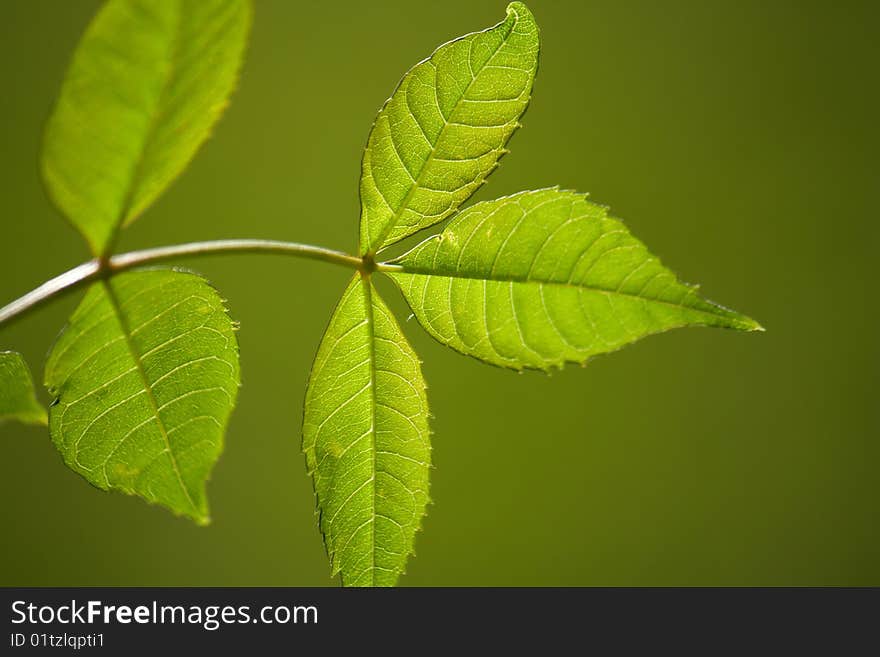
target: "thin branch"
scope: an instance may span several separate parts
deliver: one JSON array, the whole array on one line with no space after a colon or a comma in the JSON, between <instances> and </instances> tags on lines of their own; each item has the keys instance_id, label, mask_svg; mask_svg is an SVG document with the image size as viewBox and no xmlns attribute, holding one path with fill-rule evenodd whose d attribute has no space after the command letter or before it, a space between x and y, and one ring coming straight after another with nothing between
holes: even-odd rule
<instances>
[{"instance_id":1,"label":"thin branch","mask_svg":"<svg viewBox=\"0 0 880 657\"><path fill-rule=\"evenodd\" d=\"M109 261L109 269L114 273L142 265L185 257L193 257L232 253L256 254L266 253L320 260L357 269L362 266L362 259L343 252L305 244L269 240L247 239L197 242L136 251L112 256Z\"/></svg>"},{"instance_id":2,"label":"thin branch","mask_svg":"<svg viewBox=\"0 0 880 657\"><path fill-rule=\"evenodd\" d=\"M8 322L54 298L58 297L89 282L96 280L101 274L101 266L99 260L92 260L76 267L44 283L30 292L0 309L0 325Z\"/></svg>"},{"instance_id":3,"label":"thin branch","mask_svg":"<svg viewBox=\"0 0 880 657\"><path fill-rule=\"evenodd\" d=\"M365 262L360 258L338 251L310 245L270 240L246 239L197 242L136 251L115 255L105 261L95 259L80 265L50 280L23 296L0 309L0 325L5 324L57 297L103 277L107 277L132 268L173 259L235 253L242 254L275 254L319 260L361 270Z\"/></svg>"}]
</instances>

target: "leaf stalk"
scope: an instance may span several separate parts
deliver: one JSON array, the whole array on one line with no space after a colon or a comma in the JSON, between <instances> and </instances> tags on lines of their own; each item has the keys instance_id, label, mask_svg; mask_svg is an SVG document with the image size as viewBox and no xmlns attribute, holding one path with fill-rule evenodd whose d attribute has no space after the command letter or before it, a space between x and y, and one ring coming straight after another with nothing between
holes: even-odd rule
<instances>
[{"instance_id":1,"label":"leaf stalk","mask_svg":"<svg viewBox=\"0 0 880 657\"><path fill-rule=\"evenodd\" d=\"M139 250L91 260L58 275L0 309L0 327L54 299L96 280L109 277L133 268L176 259L226 254L272 254L318 260L355 269L364 272L382 268L385 266L343 252L322 247L298 243L272 240L250 239L232 239L196 242Z\"/></svg>"}]
</instances>

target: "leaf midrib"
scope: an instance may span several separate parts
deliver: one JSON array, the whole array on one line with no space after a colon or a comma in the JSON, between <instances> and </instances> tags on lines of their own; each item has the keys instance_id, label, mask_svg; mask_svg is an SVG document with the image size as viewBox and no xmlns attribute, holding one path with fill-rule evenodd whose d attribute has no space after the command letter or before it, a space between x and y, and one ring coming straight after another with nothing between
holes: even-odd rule
<instances>
[{"instance_id":1,"label":"leaf midrib","mask_svg":"<svg viewBox=\"0 0 880 657\"><path fill-rule=\"evenodd\" d=\"M183 13L180 2L174 2L174 30L172 31L168 72L156 97L156 102L150 114L150 118L142 141L140 145L136 162L132 168L127 187L114 228L103 251L103 255L107 255L112 252L118 235L122 227L132 221L128 216L131 211L135 192L142 177L149 145L156 133L160 118L164 116L162 108L172 82L177 76L177 65L182 47Z\"/></svg>"},{"instance_id":2,"label":"leaf midrib","mask_svg":"<svg viewBox=\"0 0 880 657\"><path fill-rule=\"evenodd\" d=\"M375 585L375 575L376 565L375 561L376 547L375 535L376 521L376 458L377 454L376 435L376 379L375 320L372 296L372 284L370 275L361 275L361 281L364 291L365 314L367 323L368 335L370 387L370 417L371 427L370 431L371 453L371 510L370 585Z\"/></svg>"},{"instance_id":3,"label":"leaf midrib","mask_svg":"<svg viewBox=\"0 0 880 657\"><path fill-rule=\"evenodd\" d=\"M202 516L183 480L171 443L167 430L160 416L158 403L145 371L140 355L135 347L128 322L122 310L121 305L109 281L105 280L101 283L116 316L128 350L134 362L153 412L153 416L162 436L178 483L193 511L198 517Z\"/></svg>"},{"instance_id":4,"label":"leaf midrib","mask_svg":"<svg viewBox=\"0 0 880 657\"><path fill-rule=\"evenodd\" d=\"M626 292L594 285L587 285L571 283L560 281L547 281L530 279L516 276L481 275L458 272L447 272L403 265L401 270L387 272L394 278L394 274L408 274L421 276L510 283L556 286L589 291L604 294L613 295L646 301L678 309L685 309L701 313L706 315L728 319L737 324L754 328L752 321L745 317L741 318L738 313L712 302L705 300L694 294L694 290L689 290L689 298L695 298L700 304L704 304L708 307L693 306L661 299L655 297Z\"/></svg>"}]
</instances>

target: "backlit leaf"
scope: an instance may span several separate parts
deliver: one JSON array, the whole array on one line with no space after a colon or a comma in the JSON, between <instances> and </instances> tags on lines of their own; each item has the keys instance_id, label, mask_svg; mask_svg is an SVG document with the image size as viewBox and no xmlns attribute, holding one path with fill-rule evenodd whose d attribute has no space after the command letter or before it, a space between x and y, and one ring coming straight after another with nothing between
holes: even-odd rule
<instances>
[{"instance_id":1,"label":"backlit leaf","mask_svg":"<svg viewBox=\"0 0 880 657\"><path fill-rule=\"evenodd\" d=\"M0 422L7 420L17 420L24 423L33 424L46 424L46 412L36 398L30 371L20 354L8 351L0 353Z\"/></svg>"},{"instance_id":2,"label":"backlit leaf","mask_svg":"<svg viewBox=\"0 0 880 657\"><path fill-rule=\"evenodd\" d=\"M520 1L509 4L506 19L495 27L459 38L438 48L431 56L408 72L376 118L362 161L361 194L361 254L372 253L450 215L479 188L495 167L528 104L538 61L539 41L538 28L529 10Z\"/></svg>"},{"instance_id":3,"label":"backlit leaf","mask_svg":"<svg viewBox=\"0 0 880 657\"><path fill-rule=\"evenodd\" d=\"M250 24L250 3L246 0L110 0L92 21L75 52L45 134L42 168L49 192L60 209L87 240L95 254L102 254L111 246L118 227L133 221L182 172L221 114L236 83Z\"/></svg>"},{"instance_id":4,"label":"backlit leaf","mask_svg":"<svg viewBox=\"0 0 880 657\"><path fill-rule=\"evenodd\" d=\"M56 400L50 408L50 432L67 465L97 487L138 495L202 523L209 521L205 483L222 449L224 432L239 386L238 347L232 323L216 290L198 275L167 270L149 270L121 274L91 287L53 348L46 367L45 383Z\"/></svg>"},{"instance_id":5,"label":"backlit leaf","mask_svg":"<svg viewBox=\"0 0 880 657\"><path fill-rule=\"evenodd\" d=\"M427 399L418 359L370 281L356 276L348 287L334 313L323 338L313 366L306 397L303 448L317 495L321 529L331 561L332 574L341 573L344 586L393 586L413 549L414 538L427 504L430 455Z\"/></svg>"},{"instance_id":6,"label":"backlit leaf","mask_svg":"<svg viewBox=\"0 0 880 657\"><path fill-rule=\"evenodd\" d=\"M760 326L749 318L700 298L695 287L681 283L616 219L609 217L605 209L572 192L548 189L521 193L472 206L457 216L440 234L425 241L396 261L404 270L392 274L421 324L440 342L489 363L516 369L561 367L566 361L584 362L593 355L613 351L644 336L682 326L697 325L759 331Z\"/></svg>"}]
</instances>

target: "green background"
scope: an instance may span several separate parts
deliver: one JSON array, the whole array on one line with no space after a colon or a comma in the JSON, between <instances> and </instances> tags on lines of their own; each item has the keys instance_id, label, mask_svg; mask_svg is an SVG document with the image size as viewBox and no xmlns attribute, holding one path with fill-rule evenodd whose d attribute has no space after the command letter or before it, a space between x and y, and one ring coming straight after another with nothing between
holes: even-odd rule
<instances>
[{"instance_id":1,"label":"green background","mask_svg":"<svg viewBox=\"0 0 880 657\"><path fill-rule=\"evenodd\" d=\"M765 335L694 329L664 334L550 377L489 368L435 343L410 319L403 328L422 357L434 416L433 498L404 585L783 585L880 583L876 305L878 52L876 3L532 1L545 43L535 96L510 154L477 199L555 184L592 193L686 281L700 282L706 296L751 315L767 327ZM262 256L234 256L191 263L219 286L239 322L244 386L209 492L214 523L203 529L132 497L101 493L64 467L43 428L0 426L1 585L333 585L314 517L314 498L299 449L303 396L311 359L348 272L328 264ZM357 245L359 158L375 113L406 69L447 39L494 24L504 16L504 1L310 3L258 0L248 61L230 109L188 171L123 237L123 250L208 238L265 237L309 242L352 251ZM50 205L37 174L41 133L73 47L99 2L5 1L0 29L0 188L2 192L0 303L88 257L83 242ZM22 351L39 377L46 351L76 302L76 294L0 330L0 347ZM387 280L379 288L403 319L409 314Z\"/></svg>"}]
</instances>

